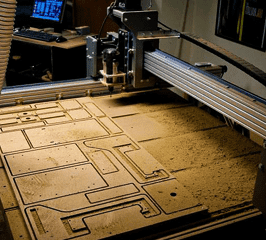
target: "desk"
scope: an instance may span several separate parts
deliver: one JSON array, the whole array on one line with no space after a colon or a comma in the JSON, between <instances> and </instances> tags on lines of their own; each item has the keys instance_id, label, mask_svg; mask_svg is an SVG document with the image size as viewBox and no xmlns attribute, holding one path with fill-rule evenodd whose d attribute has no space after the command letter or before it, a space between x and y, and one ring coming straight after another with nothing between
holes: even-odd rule
<instances>
[{"instance_id":1,"label":"desk","mask_svg":"<svg viewBox=\"0 0 266 240\"><path fill-rule=\"evenodd\" d=\"M65 42L59 43L55 42L46 42L17 36L13 36L13 38L9 64L7 71L7 85L16 85L41 82L41 77L46 74L48 69L52 74L52 81L71 79L82 78L86 76L86 37L83 36L72 38Z\"/></svg>"},{"instance_id":2,"label":"desk","mask_svg":"<svg viewBox=\"0 0 266 240\"><path fill-rule=\"evenodd\" d=\"M86 45L86 36L81 36L73 38L71 38L67 41L66 42L58 43L55 41L49 42L41 41L34 39L26 38L18 36L13 36L13 42L16 41L28 43L44 46L57 48L68 49L74 48Z\"/></svg>"}]
</instances>

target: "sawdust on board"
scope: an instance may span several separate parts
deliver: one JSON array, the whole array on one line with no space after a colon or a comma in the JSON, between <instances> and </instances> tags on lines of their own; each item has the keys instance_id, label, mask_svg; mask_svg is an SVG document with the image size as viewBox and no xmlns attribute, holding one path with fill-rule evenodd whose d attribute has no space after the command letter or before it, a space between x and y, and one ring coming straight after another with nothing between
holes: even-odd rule
<instances>
[{"instance_id":1,"label":"sawdust on board","mask_svg":"<svg viewBox=\"0 0 266 240\"><path fill-rule=\"evenodd\" d=\"M242 203L251 201L253 197L254 189L258 166L261 160L261 155L262 147L258 145L234 130L222 124L217 124L216 120L212 116L208 116L212 123L213 128L204 128L211 123L205 124L205 114L201 114L200 118L189 118L189 129L183 125L178 128L180 122L180 118L172 117L173 110L169 119L169 113L156 116L157 121L164 124L164 128L168 125L168 131L174 133L180 134L170 134L166 137L140 143L165 167L172 173L183 186L198 199L200 203L208 207L210 212L216 211ZM174 124L175 118L178 123Z\"/></svg>"}]
</instances>

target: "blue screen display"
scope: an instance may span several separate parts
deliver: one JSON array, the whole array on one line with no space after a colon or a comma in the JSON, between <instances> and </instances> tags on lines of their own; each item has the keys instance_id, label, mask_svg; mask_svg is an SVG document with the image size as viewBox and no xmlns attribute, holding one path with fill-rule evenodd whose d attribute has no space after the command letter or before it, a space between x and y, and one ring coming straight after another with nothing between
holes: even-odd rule
<instances>
[{"instance_id":1,"label":"blue screen display","mask_svg":"<svg viewBox=\"0 0 266 240\"><path fill-rule=\"evenodd\" d=\"M59 22L63 7L63 0L45 0L47 1L41 0L35 0L33 9L32 16L33 17L46 20L50 20L54 21Z\"/></svg>"}]
</instances>

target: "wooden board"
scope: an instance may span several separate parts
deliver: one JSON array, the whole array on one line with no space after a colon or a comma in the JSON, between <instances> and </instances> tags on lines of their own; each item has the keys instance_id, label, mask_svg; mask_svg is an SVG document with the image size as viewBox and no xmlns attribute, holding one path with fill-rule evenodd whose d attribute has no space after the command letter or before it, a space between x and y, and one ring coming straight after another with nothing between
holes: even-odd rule
<instances>
[{"instance_id":1,"label":"wooden board","mask_svg":"<svg viewBox=\"0 0 266 240\"><path fill-rule=\"evenodd\" d=\"M1 108L0 119L8 120L1 125L0 141L2 162L14 192L27 227L32 239L102 239L115 236L122 237L142 236L150 231L154 233L162 230L183 217L192 217L196 214L206 213L207 209L196 201L188 191L151 155L118 126L92 99L87 97L76 99L26 105L22 107Z\"/></svg>"}]
</instances>

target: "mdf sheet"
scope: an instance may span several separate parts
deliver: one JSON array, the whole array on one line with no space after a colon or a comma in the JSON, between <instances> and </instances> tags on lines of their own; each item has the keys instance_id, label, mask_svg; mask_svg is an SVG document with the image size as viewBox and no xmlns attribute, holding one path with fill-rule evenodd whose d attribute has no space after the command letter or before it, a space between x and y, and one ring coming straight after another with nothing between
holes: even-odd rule
<instances>
[{"instance_id":1,"label":"mdf sheet","mask_svg":"<svg viewBox=\"0 0 266 240\"><path fill-rule=\"evenodd\" d=\"M78 99L62 100L46 103L31 104L19 107L1 108L0 119L3 119L0 135L1 154L2 162L18 202L23 217L32 239L44 240L51 239L103 239L111 237L129 238L142 236L160 231L172 224L179 223L183 216L188 218L200 213L204 213L208 210L203 206L151 155L134 140L119 126L99 108L92 98L87 97Z\"/></svg>"}]
</instances>

